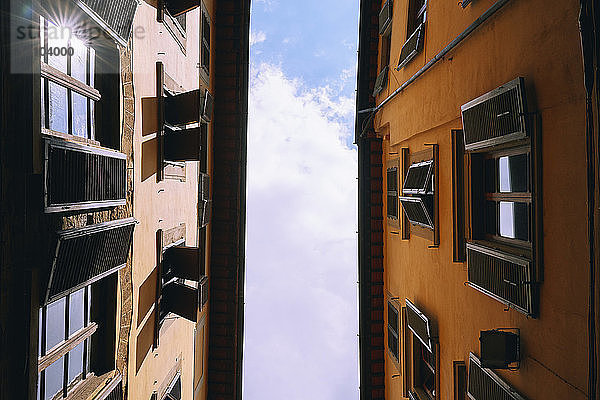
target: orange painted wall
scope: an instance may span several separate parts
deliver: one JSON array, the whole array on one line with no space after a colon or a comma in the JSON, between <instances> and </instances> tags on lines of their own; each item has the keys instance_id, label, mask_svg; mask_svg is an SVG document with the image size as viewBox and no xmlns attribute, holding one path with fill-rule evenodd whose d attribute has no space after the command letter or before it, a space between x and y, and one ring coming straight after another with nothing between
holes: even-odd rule
<instances>
[{"instance_id":1,"label":"orange painted wall","mask_svg":"<svg viewBox=\"0 0 600 400\"><path fill-rule=\"evenodd\" d=\"M389 160L403 147L408 147L411 153L425 149L425 143L437 143L439 147L439 180L440 246L436 249L428 249L429 241L413 235L407 242L389 232L396 229L387 224L385 239L385 289L395 296L412 299L437 325L439 330L441 391L438 398L453 399L453 361L462 360L468 363L468 352L479 354L479 331L500 327L520 327L523 356L519 372L499 371L500 375L528 399L583 399L587 388L587 299L588 273L586 214L585 114L582 65L578 26L578 1L550 2L539 0L512 0L432 68L384 107L376 116L375 126L382 134L389 133L384 153ZM544 278L540 291L540 313L537 319L530 319L515 310L503 311L504 305L462 284L467 280L466 263L452 263L453 216L452 211L452 158L451 129L462 129L459 106L519 76L525 78L529 110L540 112L542 123ZM378 104L420 68L495 2L488 0L477 0L463 9L455 2L430 1L427 7L427 24L423 51L401 71L394 71L405 37L408 0L394 0L390 84L377 98ZM402 398L402 378L390 378L399 372L386 355L386 399Z\"/></svg>"}]
</instances>

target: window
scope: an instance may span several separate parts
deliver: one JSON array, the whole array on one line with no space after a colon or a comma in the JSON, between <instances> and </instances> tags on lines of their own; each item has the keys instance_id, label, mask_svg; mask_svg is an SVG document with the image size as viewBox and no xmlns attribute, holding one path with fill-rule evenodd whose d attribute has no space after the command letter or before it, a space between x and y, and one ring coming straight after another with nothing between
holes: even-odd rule
<instances>
[{"instance_id":1,"label":"window","mask_svg":"<svg viewBox=\"0 0 600 400\"><path fill-rule=\"evenodd\" d=\"M202 32L201 41L201 66L206 75L206 79L208 82L208 77L210 73L210 67L211 29L209 16L207 11L203 5L201 16L201 34Z\"/></svg>"},{"instance_id":2,"label":"window","mask_svg":"<svg viewBox=\"0 0 600 400\"><path fill-rule=\"evenodd\" d=\"M468 400L467 393L467 373L466 366L464 361L453 361L453 367L454 389L454 400Z\"/></svg>"},{"instance_id":3,"label":"window","mask_svg":"<svg viewBox=\"0 0 600 400\"><path fill-rule=\"evenodd\" d=\"M68 29L40 16L41 74L41 124L44 133L58 135L69 135L98 142L104 146L119 150L120 146L120 106L118 101L110 101L104 99L117 99L119 95L120 64L115 44L101 35L91 41L86 36L86 27Z\"/></svg>"},{"instance_id":4,"label":"window","mask_svg":"<svg viewBox=\"0 0 600 400\"><path fill-rule=\"evenodd\" d=\"M426 20L426 12L427 0L409 0L409 4L407 26L407 33L406 40L402 48L397 69L399 70L409 63L422 49L424 37L424 28Z\"/></svg>"},{"instance_id":5,"label":"window","mask_svg":"<svg viewBox=\"0 0 600 400\"><path fill-rule=\"evenodd\" d=\"M373 95L374 96L378 95L387 85L390 57L391 40L393 7L393 0L387 0L383 5L379 15L379 22L380 44L379 58L380 70L374 86Z\"/></svg>"},{"instance_id":6,"label":"window","mask_svg":"<svg viewBox=\"0 0 600 400\"><path fill-rule=\"evenodd\" d=\"M86 287L49 304L41 308L39 312L39 374L38 399L51 399L58 394L65 395L75 384L84 379L89 371L89 337L95 332L97 325L90 321L90 286Z\"/></svg>"},{"instance_id":7,"label":"window","mask_svg":"<svg viewBox=\"0 0 600 400\"><path fill-rule=\"evenodd\" d=\"M436 337L432 333L432 326L430 321L410 300L406 299L406 306L403 310L404 314L403 320L405 336L405 380L406 396L414 400L431 400L439 398L437 394L439 390L439 378L438 374L439 368L439 345Z\"/></svg>"},{"instance_id":8,"label":"window","mask_svg":"<svg viewBox=\"0 0 600 400\"><path fill-rule=\"evenodd\" d=\"M430 149L409 155L407 149L403 149L404 179L402 189L403 196L398 197L406 218L402 231L408 230L410 224L410 232L432 241L435 247L439 242L438 214L437 183L437 159L438 149L437 145L432 145ZM408 234L403 231L403 238L409 238Z\"/></svg>"},{"instance_id":9,"label":"window","mask_svg":"<svg viewBox=\"0 0 600 400\"><path fill-rule=\"evenodd\" d=\"M469 210L465 215L467 236L466 251L469 285L487 295L530 316L537 316L537 304L539 275L541 267L541 258L537 251L536 243L541 242L541 201L539 159L536 151L538 136L537 129L530 129L525 98L524 82L522 78L517 78L461 106L465 153L463 166L467 166L463 177L469 181L464 190Z\"/></svg>"},{"instance_id":10,"label":"window","mask_svg":"<svg viewBox=\"0 0 600 400\"><path fill-rule=\"evenodd\" d=\"M181 374L179 372L170 384L163 398L163 400L181 400Z\"/></svg>"},{"instance_id":11,"label":"window","mask_svg":"<svg viewBox=\"0 0 600 400\"><path fill-rule=\"evenodd\" d=\"M386 210L388 224L389 224L395 227L399 227L398 199L398 187L399 165L399 159L397 158L388 161L386 167L386 173L387 211Z\"/></svg>"},{"instance_id":12,"label":"window","mask_svg":"<svg viewBox=\"0 0 600 400\"><path fill-rule=\"evenodd\" d=\"M398 311L391 302L388 302L388 349L390 353L394 358L397 362L399 359L399 336Z\"/></svg>"}]
</instances>

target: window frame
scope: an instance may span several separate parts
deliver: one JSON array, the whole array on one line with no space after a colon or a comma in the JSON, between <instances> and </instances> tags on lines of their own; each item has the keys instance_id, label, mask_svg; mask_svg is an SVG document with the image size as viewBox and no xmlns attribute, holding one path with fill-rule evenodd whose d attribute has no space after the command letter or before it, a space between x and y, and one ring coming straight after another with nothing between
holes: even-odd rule
<instances>
[{"instance_id":1,"label":"window frame","mask_svg":"<svg viewBox=\"0 0 600 400\"><path fill-rule=\"evenodd\" d=\"M396 69L399 70L403 68L411 62L422 50L424 43L425 28L427 19L427 0L409 0L408 3L406 27L406 38L404 42L400 54L401 58L405 47L411 44L411 42L416 35L416 43L414 44L415 48L404 57L399 59ZM422 5L417 9L419 2Z\"/></svg>"},{"instance_id":2,"label":"window frame","mask_svg":"<svg viewBox=\"0 0 600 400\"><path fill-rule=\"evenodd\" d=\"M70 326L70 305L73 292L39 308L40 322L38 337L38 387L38 399L45 399L46 369L58 362L62 362L63 366L62 377L63 381L61 389L50 398L65 397L80 383L86 380L91 374L90 362L91 338L98 328L98 323L91 321L91 285L83 286L83 327L72 333L69 332ZM51 348L46 351L48 307L52 304L64 300L64 335L62 340ZM68 377L70 365L69 357L72 351L83 343L81 372L70 383Z\"/></svg>"},{"instance_id":3,"label":"window frame","mask_svg":"<svg viewBox=\"0 0 600 400\"><path fill-rule=\"evenodd\" d=\"M416 201L415 199L422 199L421 203L430 202L431 208L429 217L433 226L423 226L416 224L410 222L406 212L403 207L402 234L402 239L408 240L412 234L427 239L433 243L428 248L435 248L439 246L439 178L439 146L436 144L425 144L430 148L411 154L408 148L402 148L402 155L401 159L402 165L402 190L403 190L411 165L422 163L428 161L432 161L431 178L431 191L426 193L405 193L399 200L405 199L409 201Z\"/></svg>"},{"instance_id":4,"label":"window frame","mask_svg":"<svg viewBox=\"0 0 600 400\"><path fill-rule=\"evenodd\" d=\"M400 228L400 217L401 211L399 202L398 198L399 196L400 172L401 174L400 163L400 158L396 157L386 161L386 207L385 205L387 224L395 228ZM395 181L396 190L390 190L388 178L389 173L394 171L395 169L395 173L396 183ZM389 213L390 210L389 205L389 200L390 196L394 196L396 200L396 214L394 215Z\"/></svg>"},{"instance_id":5,"label":"window frame","mask_svg":"<svg viewBox=\"0 0 600 400\"><path fill-rule=\"evenodd\" d=\"M200 23L200 70L200 75L208 86L209 82L210 84L211 62L212 57L211 54L211 41L213 36L212 31L212 21L204 2L201 2ZM205 22L207 27L208 31L205 31Z\"/></svg>"},{"instance_id":6,"label":"window frame","mask_svg":"<svg viewBox=\"0 0 600 400\"><path fill-rule=\"evenodd\" d=\"M400 333L401 327L400 322L400 312L397 307L393 304L392 300L388 300L387 305L387 333L388 337L387 344L387 348L388 352L393 358L396 362L400 362ZM395 313L396 325L396 329L395 331L391 323L391 319L390 310L393 310ZM391 349L389 344L391 339L390 335L395 338L396 344L396 352L394 353L393 349Z\"/></svg>"}]
</instances>

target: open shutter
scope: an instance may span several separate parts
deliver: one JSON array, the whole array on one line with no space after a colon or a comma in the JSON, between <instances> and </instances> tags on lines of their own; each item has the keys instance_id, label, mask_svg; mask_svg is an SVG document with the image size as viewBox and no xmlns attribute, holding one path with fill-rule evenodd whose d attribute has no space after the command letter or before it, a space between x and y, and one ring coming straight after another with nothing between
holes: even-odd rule
<instances>
[{"instance_id":1,"label":"open shutter","mask_svg":"<svg viewBox=\"0 0 600 400\"><path fill-rule=\"evenodd\" d=\"M434 225L430 210L430 209L425 203L426 200L429 200L425 197L398 197L403 207L405 214L411 223L417 225L429 228L434 230Z\"/></svg>"},{"instance_id":2,"label":"open shutter","mask_svg":"<svg viewBox=\"0 0 600 400\"><path fill-rule=\"evenodd\" d=\"M125 265L129 253L135 221L133 218L119 220L92 225L81 228L77 228L57 232L58 238L49 278L46 296L46 303L51 302L71 292L75 291L108 275L115 272Z\"/></svg>"},{"instance_id":3,"label":"open shutter","mask_svg":"<svg viewBox=\"0 0 600 400\"><path fill-rule=\"evenodd\" d=\"M214 106L214 99L213 97L208 90L206 90L204 96L203 106L201 109L201 115L203 120L207 122L211 122Z\"/></svg>"},{"instance_id":4,"label":"open shutter","mask_svg":"<svg viewBox=\"0 0 600 400\"><path fill-rule=\"evenodd\" d=\"M208 300L209 291L208 284L208 276L203 276L199 283L199 287L201 300L200 299L201 308L205 305Z\"/></svg>"},{"instance_id":5,"label":"open shutter","mask_svg":"<svg viewBox=\"0 0 600 400\"><path fill-rule=\"evenodd\" d=\"M173 246L165 250L163 257L163 274L167 276L171 276L188 280L199 281L204 272L200 270L201 265L200 261L201 253L201 249L197 247Z\"/></svg>"},{"instance_id":6,"label":"open shutter","mask_svg":"<svg viewBox=\"0 0 600 400\"><path fill-rule=\"evenodd\" d=\"M406 299L407 326L431 353L433 352L433 348L431 328L430 321L410 300Z\"/></svg>"},{"instance_id":7,"label":"open shutter","mask_svg":"<svg viewBox=\"0 0 600 400\"><path fill-rule=\"evenodd\" d=\"M472 353L470 353L469 360L468 389L468 395L470 399L475 400L526 400L522 396L511 387L492 371L486 368L482 368L479 359Z\"/></svg>"},{"instance_id":8,"label":"open shutter","mask_svg":"<svg viewBox=\"0 0 600 400\"><path fill-rule=\"evenodd\" d=\"M185 129L176 130L168 128L165 128L164 145L164 159L170 161L200 161L201 157L201 129L198 127Z\"/></svg>"},{"instance_id":9,"label":"open shutter","mask_svg":"<svg viewBox=\"0 0 600 400\"><path fill-rule=\"evenodd\" d=\"M393 0L387 0L383 6L379 14L379 35L388 35L391 30L392 22Z\"/></svg>"},{"instance_id":10,"label":"open shutter","mask_svg":"<svg viewBox=\"0 0 600 400\"><path fill-rule=\"evenodd\" d=\"M424 25L422 22L404 44L402 48L397 69L398 71L402 68L407 64L421 51L423 43L424 29Z\"/></svg>"},{"instance_id":11,"label":"open shutter","mask_svg":"<svg viewBox=\"0 0 600 400\"><path fill-rule=\"evenodd\" d=\"M196 322L199 299L198 289L189 286L175 281L171 281L162 287L161 312L164 311L166 313L171 312L193 322Z\"/></svg>"},{"instance_id":12,"label":"open shutter","mask_svg":"<svg viewBox=\"0 0 600 400\"><path fill-rule=\"evenodd\" d=\"M199 0L163 0L166 8L169 13L174 17L176 17L199 6L200 4Z\"/></svg>"},{"instance_id":13,"label":"open shutter","mask_svg":"<svg viewBox=\"0 0 600 400\"><path fill-rule=\"evenodd\" d=\"M87 209L101 208L126 204L126 155L119 152L87 146L55 138L48 138L44 140L45 152L44 174L45 194L44 198L45 206L44 211L48 213Z\"/></svg>"},{"instance_id":14,"label":"open shutter","mask_svg":"<svg viewBox=\"0 0 600 400\"><path fill-rule=\"evenodd\" d=\"M533 279L530 261L526 259L475 243L467 243L468 285L483 293L530 316L536 316L536 306L534 302Z\"/></svg>"},{"instance_id":15,"label":"open shutter","mask_svg":"<svg viewBox=\"0 0 600 400\"><path fill-rule=\"evenodd\" d=\"M431 182L433 170L433 160L428 160L422 162L414 163L410 165L405 179L402 191L405 194L425 194L431 191Z\"/></svg>"},{"instance_id":16,"label":"open shutter","mask_svg":"<svg viewBox=\"0 0 600 400\"><path fill-rule=\"evenodd\" d=\"M465 150L474 150L524 138L528 135L527 129L525 95L523 78L517 78L461 106L465 146Z\"/></svg>"},{"instance_id":17,"label":"open shutter","mask_svg":"<svg viewBox=\"0 0 600 400\"><path fill-rule=\"evenodd\" d=\"M194 90L182 93L172 96L165 97L165 122L174 126L199 122L201 113L201 106L204 102L204 99L199 89Z\"/></svg>"},{"instance_id":18,"label":"open shutter","mask_svg":"<svg viewBox=\"0 0 600 400\"><path fill-rule=\"evenodd\" d=\"M118 41L121 45L126 46L130 35L134 17L138 4L138 0L76 0L76 3L93 19Z\"/></svg>"},{"instance_id":19,"label":"open shutter","mask_svg":"<svg viewBox=\"0 0 600 400\"><path fill-rule=\"evenodd\" d=\"M385 66L381 71L377 77L375 82L373 91L372 96L374 97L380 93L386 86L387 82L387 78L389 67Z\"/></svg>"}]
</instances>

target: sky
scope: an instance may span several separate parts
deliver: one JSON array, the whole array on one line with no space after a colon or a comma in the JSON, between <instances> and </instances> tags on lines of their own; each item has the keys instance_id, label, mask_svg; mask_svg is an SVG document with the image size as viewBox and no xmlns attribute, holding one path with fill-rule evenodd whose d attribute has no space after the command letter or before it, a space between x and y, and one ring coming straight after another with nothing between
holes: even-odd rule
<instances>
[{"instance_id":1,"label":"sky","mask_svg":"<svg viewBox=\"0 0 600 400\"><path fill-rule=\"evenodd\" d=\"M358 1L339 0L315 1L253 0L251 14L250 81L249 93L246 275L243 395L245 399L358 400L357 225L357 151L353 143L354 98L356 82Z\"/></svg>"}]
</instances>

